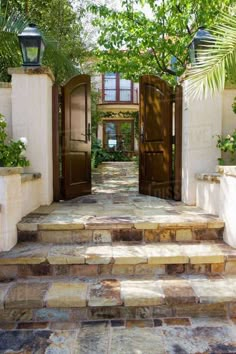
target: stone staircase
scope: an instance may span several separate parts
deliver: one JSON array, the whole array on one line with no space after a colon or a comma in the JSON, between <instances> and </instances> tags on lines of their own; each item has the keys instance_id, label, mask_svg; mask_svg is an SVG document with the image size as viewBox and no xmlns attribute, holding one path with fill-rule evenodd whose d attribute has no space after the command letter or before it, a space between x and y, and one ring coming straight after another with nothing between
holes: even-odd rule
<instances>
[{"instance_id":1,"label":"stone staircase","mask_svg":"<svg viewBox=\"0 0 236 354\"><path fill-rule=\"evenodd\" d=\"M164 321L180 324L188 323L190 318L203 317L232 318L236 317L236 251L222 241L224 222L212 216L203 216L181 222L173 219L169 222L160 217L159 222L132 220L126 217L95 217L82 222L59 221L49 222L35 213L29 217L18 224L19 244L10 251L0 254L0 327L7 328L43 328L50 323L74 323L107 320L116 325L121 325L130 321L136 321L148 326L157 326Z\"/></svg>"}]
</instances>

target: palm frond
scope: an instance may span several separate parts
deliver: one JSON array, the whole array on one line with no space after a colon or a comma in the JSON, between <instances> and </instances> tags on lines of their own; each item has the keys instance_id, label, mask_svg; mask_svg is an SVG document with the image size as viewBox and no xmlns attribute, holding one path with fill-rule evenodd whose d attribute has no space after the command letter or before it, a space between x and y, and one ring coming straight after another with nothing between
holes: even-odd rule
<instances>
[{"instance_id":1,"label":"palm frond","mask_svg":"<svg viewBox=\"0 0 236 354\"><path fill-rule=\"evenodd\" d=\"M188 86L187 91L192 96L205 97L216 92L216 91L223 90L225 85L226 73L235 71L236 65L236 17L228 14L223 14L221 18L221 23L212 30L213 38L214 42L206 42L203 49L198 51L198 60L186 73L186 78L188 81Z\"/></svg>"},{"instance_id":2,"label":"palm frond","mask_svg":"<svg viewBox=\"0 0 236 354\"><path fill-rule=\"evenodd\" d=\"M17 34L23 31L23 30L26 26L28 22L28 19L22 14L18 11L16 10L9 14L7 14L5 10L5 13L1 7L0 8L0 56L6 58L7 58L11 57L13 53L15 54L19 47L18 44Z\"/></svg>"}]
</instances>

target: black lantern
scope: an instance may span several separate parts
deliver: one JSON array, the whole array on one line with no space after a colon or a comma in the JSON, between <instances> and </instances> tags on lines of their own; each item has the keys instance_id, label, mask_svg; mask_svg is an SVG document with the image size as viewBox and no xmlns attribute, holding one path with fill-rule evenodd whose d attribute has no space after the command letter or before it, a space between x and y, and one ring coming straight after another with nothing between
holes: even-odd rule
<instances>
[{"instance_id":1,"label":"black lantern","mask_svg":"<svg viewBox=\"0 0 236 354\"><path fill-rule=\"evenodd\" d=\"M42 62L42 60L45 48L45 44L42 36L40 32L34 24L29 24L23 31L22 33L18 35L23 61L23 66L32 67L34 67L41 66Z\"/></svg>"},{"instance_id":2,"label":"black lantern","mask_svg":"<svg viewBox=\"0 0 236 354\"><path fill-rule=\"evenodd\" d=\"M208 44L211 42L213 42L213 38L211 34L204 28L206 27L199 27L199 28L194 37L193 38L193 39L189 46L190 58L192 64L193 62L193 64L199 61L201 55L201 51L204 50L206 44Z\"/></svg>"}]
</instances>

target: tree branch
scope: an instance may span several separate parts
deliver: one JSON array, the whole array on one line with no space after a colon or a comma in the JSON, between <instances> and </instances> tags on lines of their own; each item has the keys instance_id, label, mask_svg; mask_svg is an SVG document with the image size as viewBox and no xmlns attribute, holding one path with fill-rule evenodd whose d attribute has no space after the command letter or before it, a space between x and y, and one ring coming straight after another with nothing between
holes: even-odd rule
<instances>
[{"instance_id":1,"label":"tree branch","mask_svg":"<svg viewBox=\"0 0 236 354\"><path fill-rule=\"evenodd\" d=\"M155 59L160 70L164 73L168 73L168 74L176 76L176 72L175 72L167 67L166 66L163 62L163 65L161 65L161 64L156 53L155 49L153 47L151 48Z\"/></svg>"},{"instance_id":2,"label":"tree branch","mask_svg":"<svg viewBox=\"0 0 236 354\"><path fill-rule=\"evenodd\" d=\"M176 4L176 7L179 13L183 14L183 11L181 9L179 4ZM186 28L189 35L191 36L192 34L190 27L187 25L186 24Z\"/></svg>"}]
</instances>

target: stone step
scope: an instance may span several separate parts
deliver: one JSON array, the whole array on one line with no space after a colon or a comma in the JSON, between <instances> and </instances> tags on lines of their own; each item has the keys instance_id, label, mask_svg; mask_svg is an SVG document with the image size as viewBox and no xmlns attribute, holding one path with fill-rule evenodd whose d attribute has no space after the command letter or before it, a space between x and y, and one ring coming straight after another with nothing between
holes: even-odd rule
<instances>
[{"instance_id":1,"label":"stone step","mask_svg":"<svg viewBox=\"0 0 236 354\"><path fill-rule=\"evenodd\" d=\"M66 245L62 244L30 243L25 242L17 245L10 251L0 253L0 281L39 276L43 277L64 276L94 277L113 276L132 276L136 277L181 274L236 274L236 250L222 242L184 243L160 243L136 245L123 245L119 244L107 245L82 245L72 244Z\"/></svg>"},{"instance_id":2,"label":"stone step","mask_svg":"<svg viewBox=\"0 0 236 354\"><path fill-rule=\"evenodd\" d=\"M0 284L0 314L1 322L61 322L77 322L83 320L114 319L127 319L131 320L140 319L155 319L169 317L213 317L236 318L236 276L209 277L199 276L183 276L152 278L135 279L128 277L121 279L116 277L99 280L83 280L76 278L55 279L47 280L33 280L4 283Z\"/></svg>"},{"instance_id":3,"label":"stone step","mask_svg":"<svg viewBox=\"0 0 236 354\"><path fill-rule=\"evenodd\" d=\"M137 220L133 218L123 217L100 217L84 219L82 218L70 218L66 222L63 217L62 219L51 216L47 219L44 217L41 219L32 214L34 216L25 218L17 225L18 231L18 242L25 242L61 243L65 244L69 243L86 244L110 244L118 242L133 243L147 243L186 242L206 241L215 240L223 240L224 222L218 218L208 215L191 218L173 217L171 219L167 217L159 217L154 220L147 221L147 218Z\"/></svg>"}]
</instances>

